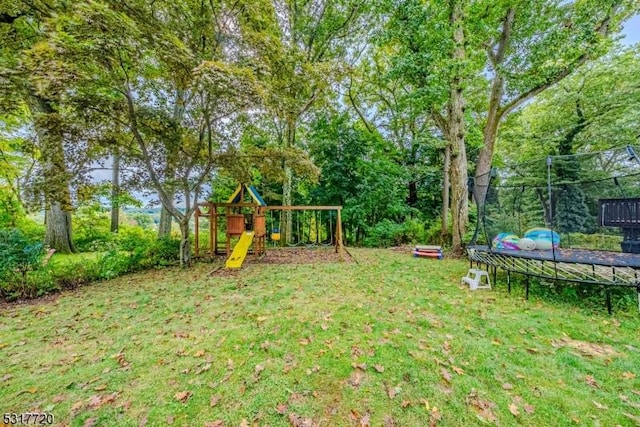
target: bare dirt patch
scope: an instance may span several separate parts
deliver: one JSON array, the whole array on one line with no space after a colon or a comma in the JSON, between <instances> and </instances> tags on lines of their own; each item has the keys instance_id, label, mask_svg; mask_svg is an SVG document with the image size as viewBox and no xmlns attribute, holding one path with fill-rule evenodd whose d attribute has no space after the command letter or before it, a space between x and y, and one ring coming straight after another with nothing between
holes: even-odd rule
<instances>
[{"instance_id":1,"label":"bare dirt patch","mask_svg":"<svg viewBox=\"0 0 640 427\"><path fill-rule=\"evenodd\" d=\"M266 255L261 259L255 262L265 264L303 264L353 262L351 255L345 250L342 254L336 253L334 247L295 247L291 248L279 248L267 249Z\"/></svg>"},{"instance_id":2,"label":"bare dirt patch","mask_svg":"<svg viewBox=\"0 0 640 427\"><path fill-rule=\"evenodd\" d=\"M611 357L620 356L620 354L613 349L610 345L602 344L597 344L578 340L574 340L568 337L564 337L559 340L552 340L551 345L557 348L568 347L573 349L579 351L581 355L589 357Z\"/></svg>"}]
</instances>

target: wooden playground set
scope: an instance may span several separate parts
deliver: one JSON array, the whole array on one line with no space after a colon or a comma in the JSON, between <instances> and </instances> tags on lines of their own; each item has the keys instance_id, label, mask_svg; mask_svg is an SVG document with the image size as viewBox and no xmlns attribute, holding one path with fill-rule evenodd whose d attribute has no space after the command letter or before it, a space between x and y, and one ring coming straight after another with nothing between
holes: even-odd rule
<instances>
[{"instance_id":1,"label":"wooden playground set","mask_svg":"<svg viewBox=\"0 0 640 427\"><path fill-rule=\"evenodd\" d=\"M342 254L344 250L341 214L342 206L268 206L255 187L247 184L240 184L225 203L206 202L198 203L195 213L195 257L211 257L222 255L227 257L225 265L227 269L236 269L241 267L247 255L251 254L257 259L266 254L267 242L271 241L274 246L281 243L282 212L289 211L298 213L298 227L291 232L299 238L305 234L305 225L300 229L300 214L309 213L308 218L307 238L314 238L316 243L320 243L323 230L325 237L323 242L335 246L336 253ZM202 246L199 238L202 220L208 220L208 241ZM322 212L328 212L327 221L322 221ZM279 218L273 218L273 212L280 212ZM239 239L235 243L232 249L232 239ZM267 222L268 214L270 215L269 229ZM315 223L315 231L311 228ZM335 212L335 226L334 219L333 212ZM320 221L317 219L320 212Z\"/></svg>"}]
</instances>

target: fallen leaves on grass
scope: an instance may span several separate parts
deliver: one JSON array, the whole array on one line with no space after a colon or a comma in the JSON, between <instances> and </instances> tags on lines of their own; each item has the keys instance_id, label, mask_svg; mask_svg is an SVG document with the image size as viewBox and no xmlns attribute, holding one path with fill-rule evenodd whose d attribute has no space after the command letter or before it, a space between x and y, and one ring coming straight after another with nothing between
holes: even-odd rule
<instances>
[{"instance_id":1,"label":"fallen leaves on grass","mask_svg":"<svg viewBox=\"0 0 640 427\"><path fill-rule=\"evenodd\" d=\"M276 412L281 415L285 415L288 410L288 405L284 403L279 403L276 407Z\"/></svg>"},{"instance_id":2,"label":"fallen leaves on grass","mask_svg":"<svg viewBox=\"0 0 640 427\"><path fill-rule=\"evenodd\" d=\"M443 368L442 368L440 372L442 377L445 381L446 383L450 384L452 380L452 376L450 372L447 369Z\"/></svg>"},{"instance_id":3,"label":"fallen leaves on grass","mask_svg":"<svg viewBox=\"0 0 640 427\"><path fill-rule=\"evenodd\" d=\"M429 419L429 427L436 427L438 422L442 419L442 415L437 407L433 407L430 412Z\"/></svg>"},{"instance_id":4,"label":"fallen leaves on grass","mask_svg":"<svg viewBox=\"0 0 640 427\"><path fill-rule=\"evenodd\" d=\"M505 390L512 390L514 388L512 384L508 383L504 383L503 385L502 383L502 388Z\"/></svg>"},{"instance_id":5,"label":"fallen leaves on grass","mask_svg":"<svg viewBox=\"0 0 640 427\"><path fill-rule=\"evenodd\" d=\"M352 409L351 409L350 413L350 417L352 421L356 423L359 427L370 427L370 413L366 411L363 415L359 414L356 410Z\"/></svg>"},{"instance_id":6,"label":"fallen leaves on grass","mask_svg":"<svg viewBox=\"0 0 640 427\"><path fill-rule=\"evenodd\" d=\"M597 409L602 410L608 410L609 408L607 406L600 403L594 400L592 400L592 402Z\"/></svg>"},{"instance_id":7,"label":"fallen leaves on grass","mask_svg":"<svg viewBox=\"0 0 640 427\"><path fill-rule=\"evenodd\" d=\"M313 427L313 423L312 419L308 418L303 418L294 413L290 413L288 419L292 427Z\"/></svg>"},{"instance_id":8,"label":"fallen leaves on grass","mask_svg":"<svg viewBox=\"0 0 640 427\"><path fill-rule=\"evenodd\" d=\"M394 418L392 416L388 415L386 415L383 420L383 427L397 427L398 425Z\"/></svg>"},{"instance_id":9,"label":"fallen leaves on grass","mask_svg":"<svg viewBox=\"0 0 640 427\"><path fill-rule=\"evenodd\" d=\"M83 422L83 427L93 427L96 425L97 419L98 418L93 417L89 417L91 418L86 419L84 423Z\"/></svg>"},{"instance_id":10,"label":"fallen leaves on grass","mask_svg":"<svg viewBox=\"0 0 640 427\"><path fill-rule=\"evenodd\" d=\"M182 403L186 403L192 395L193 393L190 391L181 391L183 392L178 392L174 395L174 399Z\"/></svg>"},{"instance_id":11,"label":"fallen leaves on grass","mask_svg":"<svg viewBox=\"0 0 640 427\"><path fill-rule=\"evenodd\" d=\"M598 383L592 375L588 375L586 376L585 377L585 382L592 387L597 388L599 388L599 384Z\"/></svg>"},{"instance_id":12,"label":"fallen leaves on grass","mask_svg":"<svg viewBox=\"0 0 640 427\"><path fill-rule=\"evenodd\" d=\"M636 375L634 373L627 371L622 373L622 377L625 379L632 379L636 378Z\"/></svg>"},{"instance_id":13,"label":"fallen leaves on grass","mask_svg":"<svg viewBox=\"0 0 640 427\"><path fill-rule=\"evenodd\" d=\"M459 375L463 375L464 374L464 370L461 368L457 366L453 365L451 365L451 369L457 374Z\"/></svg>"},{"instance_id":14,"label":"fallen leaves on grass","mask_svg":"<svg viewBox=\"0 0 640 427\"><path fill-rule=\"evenodd\" d=\"M638 426L640 426L640 417L624 412L622 414L631 420Z\"/></svg>"},{"instance_id":15,"label":"fallen leaves on grass","mask_svg":"<svg viewBox=\"0 0 640 427\"><path fill-rule=\"evenodd\" d=\"M196 369L195 374L198 375L199 375L206 371L210 370L210 369L212 365L211 363L204 363L206 364L202 365Z\"/></svg>"},{"instance_id":16,"label":"fallen leaves on grass","mask_svg":"<svg viewBox=\"0 0 640 427\"><path fill-rule=\"evenodd\" d=\"M115 402L118 396L117 392L107 395L95 395L89 398L87 402L87 407L90 409L98 409L104 405Z\"/></svg>"},{"instance_id":17,"label":"fallen leaves on grass","mask_svg":"<svg viewBox=\"0 0 640 427\"><path fill-rule=\"evenodd\" d=\"M387 384L385 384L385 388L387 396L391 399L394 399L397 394L401 391L401 387L400 386L396 386L394 387Z\"/></svg>"},{"instance_id":18,"label":"fallen leaves on grass","mask_svg":"<svg viewBox=\"0 0 640 427\"><path fill-rule=\"evenodd\" d=\"M220 402L221 398L221 396L219 395L212 395L210 399L210 407L214 407Z\"/></svg>"},{"instance_id":19,"label":"fallen leaves on grass","mask_svg":"<svg viewBox=\"0 0 640 427\"><path fill-rule=\"evenodd\" d=\"M358 369L356 369L351 375L348 381L349 384L354 387L359 387L361 383L364 378L364 374L362 370Z\"/></svg>"},{"instance_id":20,"label":"fallen leaves on grass","mask_svg":"<svg viewBox=\"0 0 640 427\"><path fill-rule=\"evenodd\" d=\"M0 383L5 382L14 377L10 374L7 374L2 377L0 377Z\"/></svg>"},{"instance_id":21,"label":"fallen leaves on grass","mask_svg":"<svg viewBox=\"0 0 640 427\"><path fill-rule=\"evenodd\" d=\"M220 420L214 420L216 421L205 422L204 427L224 427L224 421Z\"/></svg>"},{"instance_id":22,"label":"fallen leaves on grass","mask_svg":"<svg viewBox=\"0 0 640 427\"><path fill-rule=\"evenodd\" d=\"M521 414L520 413L518 406L513 403L510 403L508 406L509 411L515 416L517 417Z\"/></svg>"},{"instance_id":23,"label":"fallen leaves on grass","mask_svg":"<svg viewBox=\"0 0 640 427\"><path fill-rule=\"evenodd\" d=\"M608 357L619 356L619 353L614 350L610 345L602 344L597 344L578 340L574 340L568 337L563 337L562 339L551 341L551 345L556 348L569 347L579 351L583 356L592 357Z\"/></svg>"},{"instance_id":24,"label":"fallen leaves on grass","mask_svg":"<svg viewBox=\"0 0 640 427\"><path fill-rule=\"evenodd\" d=\"M374 364L374 369L379 373L383 373L385 369L384 366L380 365L381 364L376 364L375 366Z\"/></svg>"},{"instance_id":25,"label":"fallen leaves on grass","mask_svg":"<svg viewBox=\"0 0 640 427\"><path fill-rule=\"evenodd\" d=\"M123 352L121 352L114 355L113 358L115 358L120 367L126 370L130 367L130 363L126 360L125 355Z\"/></svg>"},{"instance_id":26,"label":"fallen leaves on grass","mask_svg":"<svg viewBox=\"0 0 640 427\"><path fill-rule=\"evenodd\" d=\"M467 397L466 401L469 406L476 412L477 416L486 421L492 422L496 422L497 418L493 411L496 407L495 403L488 400L482 398L478 395L476 391L472 391Z\"/></svg>"}]
</instances>

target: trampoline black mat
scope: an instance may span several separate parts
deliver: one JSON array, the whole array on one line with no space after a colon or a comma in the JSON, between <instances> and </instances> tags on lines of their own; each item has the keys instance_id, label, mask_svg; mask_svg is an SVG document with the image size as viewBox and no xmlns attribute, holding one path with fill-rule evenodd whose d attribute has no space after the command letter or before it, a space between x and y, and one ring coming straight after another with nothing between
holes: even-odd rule
<instances>
[{"instance_id":1,"label":"trampoline black mat","mask_svg":"<svg viewBox=\"0 0 640 427\"><path fill-rule=\"evenodd\" d=\"M468 249L474 249L480 252L495 253L505 256L509 256L521 258L570 263L619 267L623 267L640 268L640 254L636 254L606 251L575 249L556 249L555 251L549 250L544 251L540 250L529 251L525 250L501 249L490 249L485 245L468 246Z\"/></svg>"}]
</instances>

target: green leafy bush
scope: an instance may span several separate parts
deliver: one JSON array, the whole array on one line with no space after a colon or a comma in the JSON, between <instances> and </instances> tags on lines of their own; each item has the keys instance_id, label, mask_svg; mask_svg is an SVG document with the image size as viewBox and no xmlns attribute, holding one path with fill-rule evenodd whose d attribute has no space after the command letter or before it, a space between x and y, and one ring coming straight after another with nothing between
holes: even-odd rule
<instances>
[{"instance_id":1,"label":"green leafy bush","mask_svg":"<svg viewBox=\"0 0 640 427\"><path fill-rule=\"evenodd\" d=\"M0 230L0 293L5 298L12 299L34 297L43 293L41 287L46 288L52 284L48 281L44 281L41 285L38 279L39 274L35 274L44 268L42 264L44 253L43 243L34 241L26 236L17 228Z\"/></svg>"},{"instance_id":2,"label":"green leafy bush","mask_svg":"<svg viewBox=\"0 0 640 427\"><path fill-rule=\"evenodd\" d=\"M105 250L109 242L113 241L114 237L110 230L110 220L109 213L97 203L83 205L78 208L73 217L74 235L74 244L77 249L82 252L100 250Z\"/></svg>"},{"instance_id":3,"label":"green leafy bush","mask_svg":"<svg viewBox=\"0 0 640 427\"><path fill-rule=\"evenodd\" d=\"M425 238L424 224L418 220L410 219L402 223L395 223L388 219L384 219L372 227L367 230L367 234L364 240L364 245L370 247L381 247L396 246L411 242L422 242Z\"/></svg>"},{"instance_id":4,"label":"green leafy bush","mask_svg":"<svg viewBox=\"0 0 640 427\"><path fill-rule=\"evenodd\" d=\"M56 266L52 273L53 279L59 289L73 289L78 287L101 279L100 263L96 260L87 260L89 259L78 262L67 263Z\"/></svg>"},{"instance_id":5,"label":"green leafy bush","mask_svg":"<svg viewBox=\"0 0 640 427\"><path fill-rule=\"evenodd\" d=\"M180 239L168 236L159 239L152 243L152 244L145 253L145 261L150 266L164 266L173 265L180 262Z\"/></svg>"},{"instance_id":6,"label":"green leafy bush","mask_svg":"<svg viewBox=\"0 0 640 427\"><path fill-rule=\"evenodd\" d=\"M156 239L156 235L155 231L138 227L125 226L120 228L116 241L119 249L123 251L127 251L132 252L143 249L144 250L150 248Z\"/></svg>"},{"instance_id":7,"label":"green leafy bush","mask_svg":"<svg viewBox=\"0 0 640 427\"><path fill-rule=\"evenodd\" d=\"M126 273L134 271L138 269L138 258L127 252L117 251L109 251L100 258L99 263L100 267L99 274L100 278L105 279L111 279L117 277Z\"/></svg>"}]
</instances>

